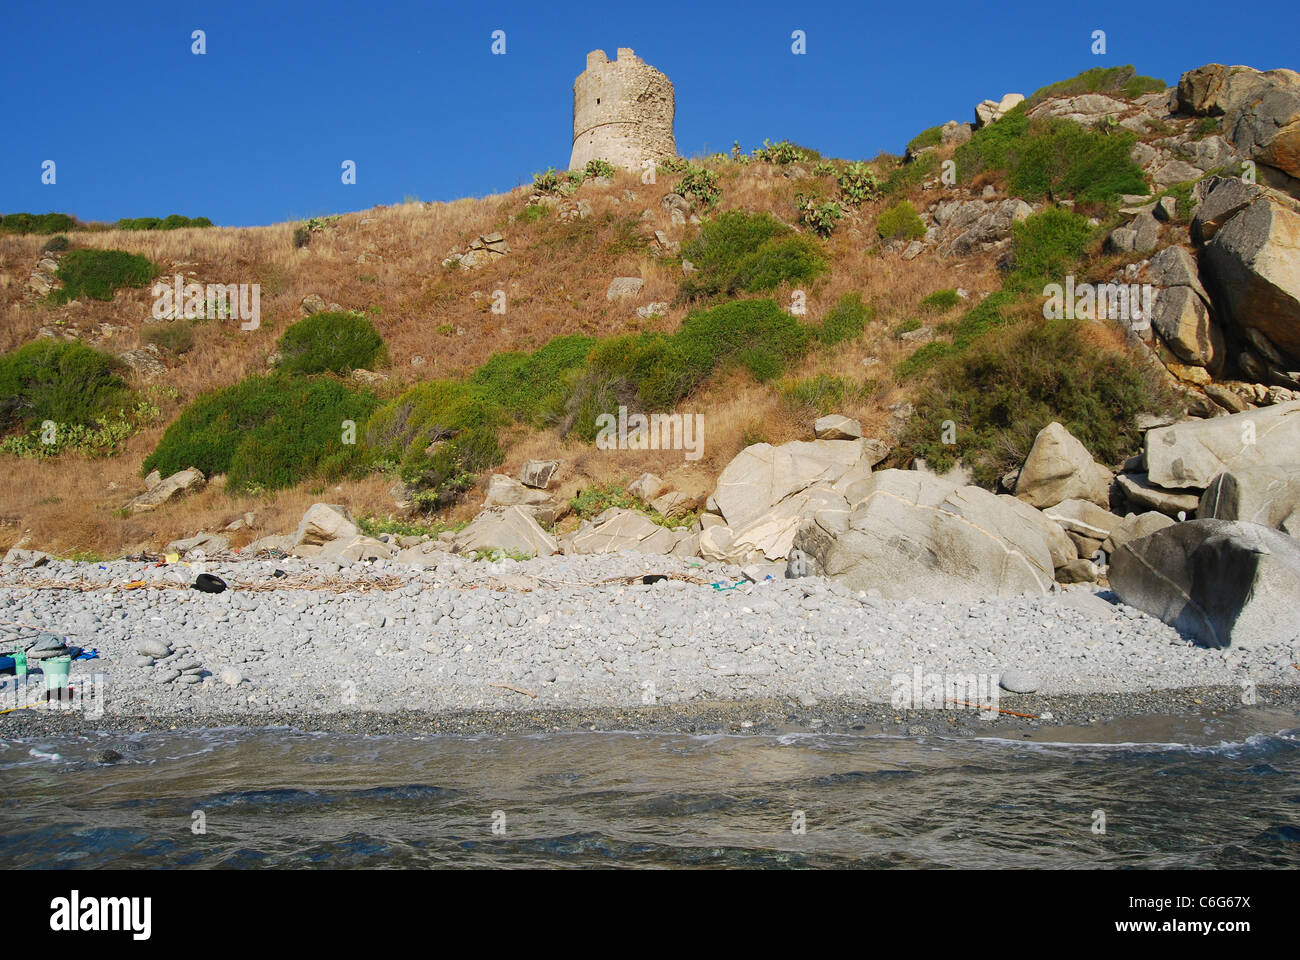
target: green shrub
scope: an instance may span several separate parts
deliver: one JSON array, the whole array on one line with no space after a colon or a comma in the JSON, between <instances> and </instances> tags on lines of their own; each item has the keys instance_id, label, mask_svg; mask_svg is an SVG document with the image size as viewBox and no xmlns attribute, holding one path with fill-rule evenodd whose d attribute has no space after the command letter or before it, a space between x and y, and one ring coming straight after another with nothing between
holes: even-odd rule
<instances>
[{"instance_id":1,"label":"green shrub","mask_svg":"<svg viewBox=\"0 0 1300 960\"><path fill-rule=\"evenodd\" d=\"M535 426L550 425L561 419L576 376L585 366L587 357L596 342L594 338L578 335L557 337L533 353L505 352L495 354L470 377L469 381L485 400L507 411L519 421Z\"/></svg>"},{"instance_id":2,"label":"green shrub","mask_svg":"<svg viewBox=\"0 0 1300 960\"><path fill-rule=\"evenodd\" d=\"M146 325L141 332L141 342L153 344L175 355L184 354L193 348L195 340L193 325L185 320L176 320L167 322Z\"/></svg>"},{"instance_id":3,"label":"green shrub","mask_svg":"<svg viewBox=\"0 0 1300 960\"><path fill-rule=\"evenodd\" d=\"M695 521L696 513L686 516L666 517L627 491L624 485L616 483L594 485L579 491L569 502L570 510L581 520L592 519L611 507L636 511L660 526L671 528L690 525Z\"/></svg>"},{"instance_id":4,"label":"green shrub","mask_svg":"<svg viewBox=\"0 0 1300 960\"><path fill-rule=\"evenodd\" d=\"M66 235L60 234L54 236L43 244L41 248L41 252L61 252L66 250L70 247L70 242Z\"/></svg>"},{"instance_id":5,"label":"green shrub","mask_svg":"<svg viewBox=\"0 0 1300 960\"><path fill-rule=\"evenodd\" d=\"M0 230L10 233L27 234L52 234L65 232L80 228L81 224L73 217L62 213L50 213L39 215L27 213L11 213L0 218Z\"/></svg>"},{"instance_id":6,"label":"green shrub","mask_svg":"<svg viewBox=\"0 0 1300 960\"><path fill-rule=\"evenodd\" d=\"M586 165L584 173L586 178L601 178L612 179L615 175L615 167L604 159L592 158Z\"/></svg>"},{"instance_id":7,"label":"green shrub","mask_svg":"<svg viewBox=\"0 0 1300 960\"><path fill-rule=\"evenodd\" d=\"M54 302L67 302L83 295L102 301L111 301L117 289L124 287L142 287L160 272L160 268L143 256L117 250L79 249L67 253L60 262L57 275L63 286L50 293Z\"/></svg>"},{"instance_id":8,"label":"green shrub","mask_svg":"<svg viewBox=\"0 0 1300 960\"><path fill-rule=\"evenodd\" d=\"M1065 275L1073 271L1084 258L1097 231L1083 216L1061 208L1051 207L1014 224L1012 254L1014 269L1005 283L1009 288L1038 293L1044 284L1052 282L1063 283Z\"/></svg>"},{"instance_id":9,"label":"green shrub","mask_svg":"<svg viewBox=\"0 0 1300 960\"><path fill-rule=\"evenodd\" d=\"M875 312L873 307L863 304L860 294L853 292L844 295L827 314L820 325L813 333L818 342L830 346L854 339L860 335L869 321L874 318Z\"/></svg>"},{"instance_id":10,"label":"green shrub","mask_svg":"<svg viewBox=\"0 0 1300 960\"><path fill-rule=\"evenodd\" d=\"M544 194L553 194L559 192L561 174L557 174L555 168L551 167L545 171L534 175L533 186L535 191Z\"/></svg>"},{"instance_id":11,"label":"green shrub","mask_svg":"<svg viewBox=\"0 0 1300 960\"><path fill-rule=\"evenodd\" d=\"M1147 93L1163 91L1167 87L1163 80L1136 74L1136 69L1131 64L1121 66L1091 68L1071 78L1042 87L1029 97L1025 104L1031 108L1046 99L1054 97L1065 97L1088 93L1100 93L1132 99Z\"/></svg>"},{"instance_id":12,"label":"green shrub","mask_svg":"<svg viewBox=\"0 0 1300 960\"><path fill-rule=\"evenodd\" d=\"M958 321L945 330L954 337L951 343L936 341L927 343L903 360L896 369L896 374L901 378L909 378L924 372L945 357L961 354L973 343L989 331L1007 324L1012 318L1006 311L1019 300L1014 291L1002 290L992 293L966 311Z\"/></svg>"},{"instance_id":13,"label":"green shrub","mask_svg":"<svg viewBox=\"0 0 1300 960\"><path fill-rule=\"evenodd\" d=\"M118 410L126 408L132 403L132 395L122 376L125 367L114 357L77 342L59 342L41 339L0 357L0 429L8 430L19 426L28 431L48 420L60 425L87 427Z\"/></svg>"},{"instance_id":14,"label":"green shrub","mask_svg":"<svg viewBox=\"0 0 1300 960\"><path fill-rule=\"evenodd\" d=\"M882 211L877 222L877 232L882 239L917 239L924 236L926 232L925 225L910 202L905 200L897 203Z\"/></svg>"},{"instance_id":15,"label":"green shrub","mask_svg":"<svg viewBox=\"0 0 1300 960\"><path fill-rule=\"evenodd\" d=\"M1006 171L1011 193L1030 200L1071 198L1082 203L1113 204L1120 195L1147 192L1142 171L1129 156L1136 138L1125 129L1108 134L1059 118L1029 119L1023 102L997 121L975 132L971 140L957 148L955 159L959 177L966 182L983 171Z\"/></svg>"},{"instance_id":16,"label":"green shrub","mask_svg":"<svg viewBox=\"0 0 1300 960\"><path fill-rule=\"evenodd\" d=\"M942 289L929 294L920 301L920 307L934 313L942 313L955 307L963 300L957 293L955 289Z\"/></svg>"},{"instance_id":17,"label":"green shrub","mask_svg":"<svg viewBox=\"0 0 1300 960\"><path fill-rule=\"evenodd\" d=\"M741 366L759 381L775 377L808 346L809 331L769 299L732 301L707 310L692 311L676 334L652 333L631 334L602 341L591 350L587 372L578 383L570 407L576 432L586 440L596 436L595 418L621 403L635 406L642 412L668 410L718 369L731 364Z\"/></svg>"},{"instance_id":18,"label":"green shrub","mask_svg":"<svg viewBox=\"0 0 1300 960\"><path fill-rule=\"evenodd\" d=\"M168 230L193 227L198 228L213 226L212 220L205 217L191 218L180 215L174 214L163 218L152 217L134 218L126 218L118 220L116 224L117 229L132 231L143 231Z\"/></svg>"},{"instance_id":19,"label":"green shrub","mask_svg":"<svg viewBox=\"0 0 1300 960\"><path fill-rule=\"evenodd\" d=\"M938 160L934 153L930 152L916 157L913 161L901 164L892 171L881 186L881 193L886 196L890 196L911 191L933 175Z\"/></svg>"},{"instance_id":20,"label":"green shrub","mask_svg":"<svg viewBox=\"0 0 1300 960\"><path fill-rule=\"evenodd\" d=\"M921 320L914 318L908 318L898 323L892 328L891 333L895 338L900 338L902 334L913 332L920 329L922 326Z\"/></svg>"},{"instance_id":21,"label":"green shrub","mask_svg":"<svg viewBox=\"0 0 1300 960\"><path fill-rule=\"evenodd\" d=\"M1161 409L1168 403L1146 366L1127 354L1105 350L1085 342L1073 321L1051 321L1009 330L1007 335L983 340L965 353L950 357L917 399L915 415L905 429L899 445L903 456L923 456L932 468L944 472L960 457L974 471L977 482L991 487L1002 474L1019 465L1028 454L1037 432L1054 419L1062 423L1103 463L1116 463L1142 443L1134 418L1143 411ZM947 419L957 425L957 445L942 444L941 425Z\"/></svg>"},{"instance_id":22,"label":"green shrub","mask_svg":"<svg viewBox=\"0 0 1300 960\"><path fill-rule=\"evenodd\" d=\"M924 130L913 138L907 145L906 149L908 153L914 153L926 148L939 145L942 141L942 126L935 126Z\"/></svg>"},{"instance_id":23,"label":"green shrub","mask_svg":"<svg viewBox=\"0 0 1300 960\"><path fill-rule=\"evenodd\" d=\"M767 213L749 214L742 211L727 211L704 223L697 237L683 247L682 256L696 265L697 272L686 277L682 287L683 296L693 299L770 291L783 283L809 283L827 268L815 242L796 233Z\"/></svg>"},{"instance_id":24,"label":"green shrub","mask_svg":"<svg viewBox=\"0 0 1300 960\"><path fill-rule=\"evenodd\" d=\"M169 427L154 452L143 462L142 474L156 468L164 475L193 466L209 475L226 473L228 491L263 492L290 486L310 477L334 478L356 474L367 466L367 455L358 435L377 403L373 394L327 378L271 376L253 376L229 387L204 394L191 403ZM349 420L355 426L357 442L347 444Z\"/></svg>"},{"instance_id":25,"label":"green shrub","mask_svg":"<svg viewBox=\"0 0 1300 960\"><path fill-rule=\"evenodd\" d=\"M472 486L478 473L499 463L503 457L497 435L508 419L503 409L485 395L481 388L461 381L435 380L413 387L376 410L366 429L366 443L373 456L398 463L401 480L417 489L416 502L434 510L456 501Z\"/></svg>"},{"instance_id":26,"label":"green shrub","mask_svg":"<svg viewBox=\"0 0 1300 960\"><path fill-rule=\"evenodd\" d=\"M93 427L80 424L58 424L51 437L41 425L26 433L14 434L0 438L0 452L15 456L42 460L72 452L94 458L116 455L127 440L145 426L155 423L161 415L161 409L150 399L135 399L131 408L122 407L106 412L96 419Z\"/></svg>"},{"instance_id":27,"label":"green shrub","mask_svg":"<svg viewBox=\"0 0 1300 960\"><path fill-rule=\"evenodd\" d=\"M314 314L291 325L280 339L278 349L281 355L279 369L285 373L308 374L330 372L342 375L359 368L369 368L376 362L383 363L386 359L383 341L370 319L356 313L327 311Z\"/></svg>"}]
</instances>

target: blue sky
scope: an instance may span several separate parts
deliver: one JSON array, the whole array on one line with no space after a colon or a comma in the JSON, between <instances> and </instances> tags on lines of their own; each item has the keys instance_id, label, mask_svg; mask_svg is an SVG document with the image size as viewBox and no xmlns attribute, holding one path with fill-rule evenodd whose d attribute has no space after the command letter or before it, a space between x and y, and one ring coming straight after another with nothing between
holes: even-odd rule
<instances>
[{"instance_id":1,"label":"blue sky","mask_svg":"<svg viewBox=\"0 0 1300 960\"><path fill-rule=\"evenodd\" d=\"M628 47L666 73L676 86L678 150L685 155L787 138L841 158L870 158L882 150L898 152L919 129L950 119L969 120L975 101L1013 91L1025 93L1093 66L1129 64L1173 84L1181 72L1209 61L1300 69L1300 3L1269 0L1238 8L1219 3L1007 3L998 7L956 2L795 4L756 0L698 5L657 3L351 3L338 0L110 3L70 0L56 4L5 4L0 75L9 133L0 161L0 211L69 212L89 221L179 213L230 225L264 224L418 198L444 200L508 190L548 166L565 167L571 144L572 82L590 49ZM191 54L191 32L206 31L207 54ZM791 32L806 31L807 54L791 54ZM506 55L491 55L491 33L506 31ZM1091 33L1106 30L1107 53L1091 54ZM344 159L357 163L356 185L339 181ZM40 183L44 160L58 164L55 185Z\"/></svg>"}]
</instances>

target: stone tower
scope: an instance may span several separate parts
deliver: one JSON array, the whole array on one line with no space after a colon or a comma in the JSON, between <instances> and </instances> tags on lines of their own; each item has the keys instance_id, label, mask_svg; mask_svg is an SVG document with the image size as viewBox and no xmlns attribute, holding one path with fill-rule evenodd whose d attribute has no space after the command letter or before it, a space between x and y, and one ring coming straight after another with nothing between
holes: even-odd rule
<instances>
[{"instance_id":1,"label":"stone tower","mask_svg":"<svg viewBox=\"0 0 1300 960\"><path fill-rule=\"evenodd\" d=\"M619 48L616 61L609 61L602 49L588 53L586 70L574 81L573 143L569 170L582 170L590 159L603 159L620 168L640 170L645 160L659 161L677 156L673 128L675 109L673 85L664 74L639 59L630 48Z\"/></svg>"}]
</instances>

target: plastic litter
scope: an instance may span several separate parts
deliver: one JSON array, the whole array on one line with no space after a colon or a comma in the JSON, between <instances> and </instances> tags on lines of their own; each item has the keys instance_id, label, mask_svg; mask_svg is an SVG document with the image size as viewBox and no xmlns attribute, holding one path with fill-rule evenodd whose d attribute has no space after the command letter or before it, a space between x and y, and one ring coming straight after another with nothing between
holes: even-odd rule
<instances>
[{"instance_id":1,"label":"plastic litter","mask_svg":"<svg viewBox=\"0 0 1300 960\"><path fill-rule=\"evenodd\" d=\"M211 574L202 573L198 575L192 587L202 592L218 594L227 590L227 584L221 578Z\"/></svg>"}]
</instances>

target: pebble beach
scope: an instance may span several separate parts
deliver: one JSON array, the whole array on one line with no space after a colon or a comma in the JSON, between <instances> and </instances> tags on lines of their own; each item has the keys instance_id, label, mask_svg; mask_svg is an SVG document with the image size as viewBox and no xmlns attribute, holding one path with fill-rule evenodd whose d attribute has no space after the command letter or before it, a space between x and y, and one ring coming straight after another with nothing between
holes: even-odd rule
<instances>
[{"instance_id":1,"label":"pebble beach","mask_svg":"<svg viewBox=\"0 0 1300 960\"><path fill-rule=\"evenodd\" d=\"M1215 650L1197 646L1157 619L1124 605L1097 585L1069 587L1047 595L993 598L972 602L889 601L818 577L748 581L739 568L665 556L619 554L476 562L447 554L419 571L388 561L324 564L294 558L213 560L192 564L51 562L34 570L7 570L0 575L1 651L48 633L99 655L72 663L70 683L88 695L76 710L43 703L2 716L8 731L104 729L119 725L291 725L323 729L387 729L416 721L428 728L515 729L565 722L686 727L706 715L739 728L762 717L900 720L927 712L959 725L995 709L1001 717L1072 723L1118 713L1175 712L1214 701L1223 705L1292 702L1300 670L1295 638ZM952 703L929 692L954 678L978 680L979 702ZM214 595L191 588L200 572L219 576L229 588ZM6 676L6 708L17 706L13 679Z\"/></svg>"}]
</instances>

